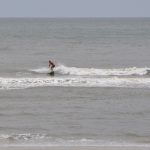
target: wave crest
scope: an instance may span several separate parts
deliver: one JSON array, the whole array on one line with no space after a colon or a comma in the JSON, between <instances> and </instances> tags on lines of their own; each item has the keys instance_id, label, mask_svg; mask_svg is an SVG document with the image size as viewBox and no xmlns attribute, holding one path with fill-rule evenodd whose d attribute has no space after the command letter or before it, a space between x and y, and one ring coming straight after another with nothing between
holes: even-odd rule
<instances>
[{"instance_id":1,"label":"wave crest","mask_svg":"<svg viewBox=\"0 0 150 150\"><path fill-rule=\"evenodd\" d=\"M148 74L148 72L150 69L145 67L146 68L138 68L134 67L128 68L112 69L104 69L88 68L81 68L73 67L69 67L62 65L58 65L54 70L57 74L68 75L85 76L125 76L138 75L140 76ZM29 70L36 73L49 73L51 69L44 67L41 68Z\"/></svg>"}]
</instances>

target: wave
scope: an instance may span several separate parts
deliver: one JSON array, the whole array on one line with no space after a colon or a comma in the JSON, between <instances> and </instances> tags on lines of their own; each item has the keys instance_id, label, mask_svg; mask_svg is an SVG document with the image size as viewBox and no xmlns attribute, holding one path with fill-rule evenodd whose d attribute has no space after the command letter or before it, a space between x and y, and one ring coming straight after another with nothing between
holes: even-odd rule
<instances>
[{"instance_id":1,"label":"wave","mask_svg":"<svg viewBox=\"0 0 150 150\"><path fill-rule=\"evenodd\" d=\"M104 69L88 68L81 68L73 67L69 67L62 65L58 65L54 70L57 74L68 75L85 76L123 76L140 75L138 76L147 75L149 72L150 68L138 68L134 67L128 68L112 69ZM51 71L49 70L51 69L45 67L34 69L29 70L35 73L44 73L42 74L48 73Z\"/></svg>"},{"instance_id":2,"label":"wave","mask_svg":"<svg viewBox=\"0 0 150 150\"><path fill-rule=\"evenodd\" d=\"M23 134L1 134L0 137L0 142L1 146L5 145L9 146L8 145L18 146L16 145L31 146L128 146L145 147L150 147L150 144L142 143L132 143L119 140L120 141L114 141L95 139L87 138L83 138L77 139L72 137L64 138L60 138L52 137L48 134L36 134L27 133Z\"/></svg>"},{"instance_id":3,"label":"wave","mask_svg":"<svg viewBox=\"0 0 150 150\"><path fill-rule=\"evenodd\" d=\"M0 78L0 89L22 89L36 87L48 87L52 86L67 87L122 87L139 88L150 88L150 78L121 78L117 77L103 78L95 78L77 77L57 77L51 78L45 77L47 78Z\"/></svg>"}]
</instances>

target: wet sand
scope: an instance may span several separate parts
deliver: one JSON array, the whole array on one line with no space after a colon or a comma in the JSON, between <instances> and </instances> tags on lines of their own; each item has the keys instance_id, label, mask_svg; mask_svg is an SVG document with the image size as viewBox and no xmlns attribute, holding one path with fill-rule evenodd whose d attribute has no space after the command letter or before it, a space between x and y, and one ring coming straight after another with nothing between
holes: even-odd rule
<instances>
[{"instance_id":1,"label":"wet sand","mask_svg":"<svg viewBox=\"0 0 150 150\"><path fill-rule=\"evenodd\" d=\"M150 150L150 147L141 147L143 146L139 147L131 146L132 147L128 146L122 146L124 147L119 146L115 147L114 145L114 147L108 146L102 147L104 146L66 146L62 147L58 146L52 147L54 146L2 146L1 145L0 150Z\"/></svg>"}]
</instances>

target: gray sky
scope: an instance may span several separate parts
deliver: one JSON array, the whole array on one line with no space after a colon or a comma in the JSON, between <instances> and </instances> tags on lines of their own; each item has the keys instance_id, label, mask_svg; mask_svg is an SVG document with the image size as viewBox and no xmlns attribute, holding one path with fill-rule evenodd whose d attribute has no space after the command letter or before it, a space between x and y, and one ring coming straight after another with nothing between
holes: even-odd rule
<instances>
[{"instance_id":1,"label":"gray sky","mask_svg":"<svg viewBox=\"0 0 150 150\"><path fill-rule=\"evenodd\" d=\"M0 17L150 17L150 0L0 0Z\"/></svg>"}]
</instances>

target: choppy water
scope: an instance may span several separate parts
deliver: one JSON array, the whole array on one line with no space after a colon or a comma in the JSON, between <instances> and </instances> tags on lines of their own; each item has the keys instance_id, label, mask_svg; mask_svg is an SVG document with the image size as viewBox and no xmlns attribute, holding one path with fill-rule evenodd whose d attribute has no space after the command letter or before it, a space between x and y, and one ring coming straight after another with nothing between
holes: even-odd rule
<instances>
[{"instance_id":1,"label":"choppy water","mask_svg":"<svg viewBox=\"0 0 150 150\"><path fill-rule=\"evenodd\" d=\"M150 146L150 103L149 99L150 79L150 63L149 59L150 39L150 18L106 18L69 19L6 19L4 18L0 20L0 117L0 145L38 145L97 145L102 146L106 145L141 146ZM51 59L56 63L55 73L54 77L49 76L48 60Z\"/></svg>"}]
</instances>

